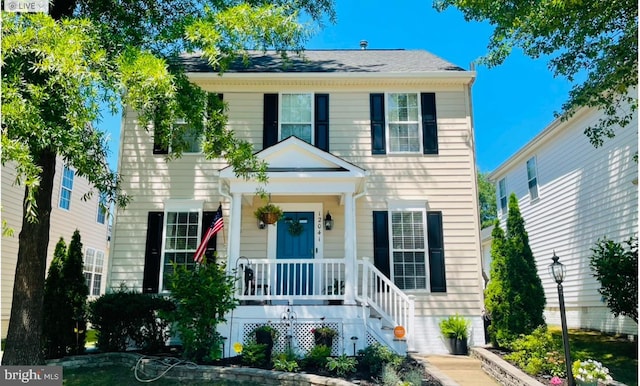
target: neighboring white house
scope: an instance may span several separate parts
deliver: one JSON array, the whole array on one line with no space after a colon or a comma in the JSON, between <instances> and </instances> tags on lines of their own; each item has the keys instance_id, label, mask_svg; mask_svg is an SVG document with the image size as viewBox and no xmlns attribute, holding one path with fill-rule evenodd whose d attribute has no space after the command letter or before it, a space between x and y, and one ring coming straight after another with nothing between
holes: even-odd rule
<instances>
[{"instance_id":1,"label":"neighboring white house","mask_svg":"<svg viewBox=\"0 0 640 386\"><path fill-rule=\"evenodd\" d=\"M197 143L181 159L166 161L161 148L154 146L153 131L139 125L135 111L124 108L119 170L124 181L123 189L133 200L126 209L116 210L108 283L114 289L124 282L128 288L150 293L165 292L165 279L172 260L191 267L197 243L221 203L224 214L224 228L209 245L232 271L239 270L237 296L243 303L228 316L228 323L219 328L227 343L224 355L233 355L232 344L245 341L256 325L271 322L282 332L275 348L284 349L289 334L295 348L304 352L313 346L312 328L329 324L340 332L333 346L333 354L353 352L379 340L398 351L446 352L437 322L458 312L472 320L471 345L484 344L481 312L483 303L474 143L470 91L475 75L424 51L386 50L306 50L303 58L293 55L286 67L276 53L252 53L247 67L236 62L222 77L197 55L183 57L190 79L205 90L220 94L228 106L228 127L238 137L253 144L258 157L269 162L267 193L285 212L284 219L273 225L260 224L252 213L265 202L255 195L259 183L238 178L223 160L206 160ZM394 340L393 328L403 326L407 332L405 339ZM241 271L249 264L255 275L250 283ZM325 223L329 215L334 223L329 228Z\"/></svg>"},{"instance_id":2,"label":"neighboring white house","mask_svg":"<svg viewBox=\"0 0 640 386\"><path fill-rule=\"evenodd\" d=\"M593 109L583 108L567 121L555 120L530 142L491 173L490 178L496 185L498 212L503 228L506 220L508 197L513 191L517 197L547 300L545 315L548 324L560 325L557 286L547 270L554 252L567 270L563 285L566 305L568 327L573 328L585 328L618 333L637 334L637 324L630 319L622 317L614 318L598 292L599 284L593 276L589 266L590 250L600 238L605 237L620 242L638 233L638 163L633 159L638 150L637 114L632 122L624 129L617 129L615 138L605 140L603 147L593 148L584 132L585 128L597 122L603 113ZM490 233L482 241L490 247Z\"/></svg>"},{"instance_id":3,"label":"neighboring white house","mask_svg":"<svg viewBox=\"0 0 640 386\"><path fill-rule=\"evenodd\" d=\"M108 256L108 216L99 206L100 194L95 194L88 200L81 199L91 188L86 178L77 176L72 168L67 167L59 156L56 161L56 168L53 187L51 221L47 259L47 270L52 259L56 244L62 236L68 246L76 229L80 231L84 252L85 275L91 296L97 296L105 292L106 282L103 278L106 272ZM18 236L22 226L24 186L15 184L16 170L10 163L1 168L2 220L6 221L7 226L13 230L13 236L3 236L1 242L1 328L2 338L6 338L11 309L14 279L18 252Z\"/></svg>"}]
</instances>

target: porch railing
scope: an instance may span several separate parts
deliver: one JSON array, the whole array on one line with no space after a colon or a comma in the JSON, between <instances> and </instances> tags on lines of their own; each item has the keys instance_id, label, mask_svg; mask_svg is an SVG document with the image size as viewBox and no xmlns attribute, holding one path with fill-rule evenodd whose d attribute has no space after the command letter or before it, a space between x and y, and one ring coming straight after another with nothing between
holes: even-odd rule
<instances>
[{"instance_id":1,"label":"porch railing","mask_svg":"<svg viewBox=\"0 0 640 386\"><path fill-rule=\"evenodd\" d=\"M367 259L363 260L358 260L358 285L356 291L356 299L372 308L392 327L400 326L404 327L409 340L413 335L413 323L415 315L415 302L413 297L406 294L381 272Z\"/></svg>"},{"instance_id":2,"label":"porch railing","mask_svg":"<svg viewBox=\"0 0 640 386\"><path fill-rule=\"evenodd\" d=\"M345 264L342 259L284 259L280 260L266 259L241 259L236 272L237 281L236 296L240 301L249 301L268 302L272 300L293 300L297 299L312 300L344 300Z\"/></svg>"}]
</instances>

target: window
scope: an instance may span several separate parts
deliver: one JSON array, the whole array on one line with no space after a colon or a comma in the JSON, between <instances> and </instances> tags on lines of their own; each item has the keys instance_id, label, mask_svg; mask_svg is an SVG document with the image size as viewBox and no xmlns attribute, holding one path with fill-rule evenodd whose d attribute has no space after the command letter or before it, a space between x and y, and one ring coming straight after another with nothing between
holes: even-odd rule
<instances>
[{"instance_id":1,"label":"window","mask_svg":"<svg viewBox=\"0 0 640 386\"><path fill-rule=\"evenodd\" d=\"M97 212L97 222L101 224L105 224L106 220L106 216L107 210L106 206L107 204L106 195L103 193L101 193L99 199L98 207Z\"/></svg>"},{"instance_id":2,"label":"window","mask_svg":"<svg viewBox=\"0 0 640 386\"><path fill-rule=\"evenodd\" d=\"M172 262L184 266L190 269L194 267L195 263L193 259L194 254L198 246L199 234L199 212L195 211L170 211L165 214L164 250L162 287L163 291L168 289L168 277L172 274L173 270Z\"/></svg>"},{"instance_id":3,"label":"window","mask_svg":"<svg viewBox=\"0 0 640 386\"><path fill-rule=\"evenodd\" d=\"M187 125L186 121L180 121L175 124L183 127L180 128L184 130L183 140L185 141L184 153L202 153L202 135L197 130L192 127Z\"/></svg>"},{"instance_id":4,"label":"window","mask_svg":"<svg viewBox=\"0 0 640 386\"><path fill-rule=\"evenodd\" d=\"M538 198L538 190L537 175L536 158L532 157L526 162L527 169L528 187L531 200L534 200Z\"/></svg>"},{"instance_id":5,"label":"window","mask_svg":"<svg viewBox=\"0 0 640 386\"><path fill-rule=\"evenodd\" d=\"M101 291L102 277L104 261L104 252L102 251L91 248L87 248L85 254L83 271L87 286L89 290L89 295L95 296L99 296Z\"/></svg>"},{"instance_id":6,"label":"window","mask_svg":"<svg viewBox=\"0 0 640 386\"><path fill-rule=\"evenodd\" d=\"M389 153L415 153L421 151L420 124L419 117L420 117L418 93L391 93L387 95L387 112Z\"/></svg>"},{"instance_id":7,"label":"window","mask_svg":"<svg viewBox=\"0 0 640 386\"><path fill-rule=\"evenodd\" d=\"M506 213L507 204L506 185L506 179L504 178L498 181L498 189L499 201L500 209L503 214Z\"/></svg>"},{"instance_id":8,"label":"window","mask_svg":"<svg viewBox=\"0 0 640 386\"><path fill-rule=\"evenodd\" d=\"M313 143L313 102L312 94L281 94L280 131L280 140L285 139L290 136L295 136L308 143Z\"/></svg>"},{"instance_id":9,"label":"window","mask_svg":"<svg viewBox=\"0 0 640 386\"><path fill-rule=\"evenodd\" d=\"M426 247L425 230L425 213L424 209L395 209L390 212L391 218L391 251L394 283L401 289L427 289L426 259L427 251Z\"/></svg>"},{"instance_id":10,"label":"window","mask_svg":"<svg viewBox=\"0 0 640 386\"><path fill-rule=\"evenodd\" d=\"M69 210L70 208L71 196L73 188L74 172L68 166L64 166L62 180L60 196L59 207L63 209Z\"/></svg>"}]
</instances>

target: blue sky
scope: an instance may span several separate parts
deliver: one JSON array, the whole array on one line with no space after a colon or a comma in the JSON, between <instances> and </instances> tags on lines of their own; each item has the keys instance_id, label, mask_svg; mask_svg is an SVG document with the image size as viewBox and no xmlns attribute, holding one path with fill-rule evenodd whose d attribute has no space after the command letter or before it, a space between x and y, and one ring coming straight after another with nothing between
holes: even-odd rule
<instances>
[{"instance_id":1,"label":"blue sky","mask_svg":"<svg viewBox=\"0 0 640 386\"><path fill-rule=\"evenodd\" d=\"M328 25L307 43L306 49L358 49L360 40L367 40L371 49L419 49L426 50L466 69L470 69L470 63L486 53L489 37L493 29L488 23L466 22L458 10L451 8L441 13L434 11L431 0L396 0L392 2L377 0L336 0L337 24ZM554 78L544 59L533 60L515 51L503 65L493 68L476 65L477 77L472 89L477 163L480 170L486 172L492 171L546 127L554 118L553 113L559 110L565 100L571 85L563 78ZM115 168L117 161L117 148L119 141L120 119L116 117L106 117L100 126L111 133L111 148L110 164Z\"/></svg>"}]
</instances>

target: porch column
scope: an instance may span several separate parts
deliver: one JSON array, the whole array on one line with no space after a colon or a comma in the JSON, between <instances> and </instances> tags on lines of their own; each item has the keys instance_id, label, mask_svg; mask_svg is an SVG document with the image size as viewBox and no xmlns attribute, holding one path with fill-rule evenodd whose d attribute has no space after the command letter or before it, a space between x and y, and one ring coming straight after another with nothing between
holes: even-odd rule
<instances>
[{"instance_id":1,"label":"porch column","mask_svg":"<svg viewBox=\"0 0 640 386\"><path fill-rule=\"evenodd\" d=\"M237 260L240 254L240 242L241 222L242 200L242 193L233 193L232 195L230 219L229 244L228 270L234 269Z\"/></svg>"},{"instance_id":2,"label":"porch column","mask_svg":"<svg viewBox=\"0 0 640 386\"><path fill-rule=\"evenodd\" d=\"M344 241L345 263L345 304L355 304L355 283L357 279L357 272L355 268L355 258L354 254L355 248L355 224L353 198L353 194L349 192L350 193L345 193L344 202L344 218L345 224Z\"/></svg>"}]
</instances>

